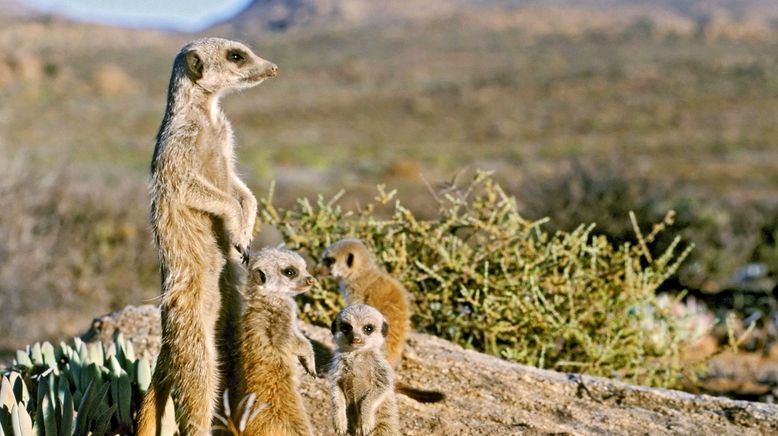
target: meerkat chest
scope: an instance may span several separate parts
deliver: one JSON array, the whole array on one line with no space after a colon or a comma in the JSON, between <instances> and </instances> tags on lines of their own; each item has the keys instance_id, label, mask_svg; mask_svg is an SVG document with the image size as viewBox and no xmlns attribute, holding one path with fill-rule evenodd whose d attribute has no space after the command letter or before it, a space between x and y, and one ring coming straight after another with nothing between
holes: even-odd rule
<instances>
[{"instance_id":1,"label":"meerkat chest","mask_svg":"<svg viewBox=\"0 0 778 436\"><path fill-rule=\"evenodd\" d=\"M229 183L229 176L231 169L233 159L232 154L232 138L225 126L219 125L215 125L208 128L203 131L198 143L199 159L203 175L217 187L226 190Z\"/></svg>"},{"instance_id":2,"label":"meerkat chest","mask_svg":"<svg viewBox=\"0 0 778 436\"><path fill-rule=\"evenodd\" d=\"M359 403L374 387L376 379L373 362L364 361L360 362L361 359L355 359L347 370L347 375L342 380L342 388L346 395L350 403Z\"/></svg>"}]
</instances>

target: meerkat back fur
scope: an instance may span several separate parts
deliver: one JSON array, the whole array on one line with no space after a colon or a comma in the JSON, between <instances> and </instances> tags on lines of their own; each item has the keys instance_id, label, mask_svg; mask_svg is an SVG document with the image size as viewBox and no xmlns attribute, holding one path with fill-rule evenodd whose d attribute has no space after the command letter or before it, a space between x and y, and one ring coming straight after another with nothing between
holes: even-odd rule
<instances>
[{"instance_id":1,"label":"meerkat back fur","mask_svg":"<svg viewBox=\"0 0 778 436\"><path fill-rule=\"evenodd\" d=\"M391 328L381 313L371 306L359 304L349 306L338 314L331 327L337 348L328 376L335 429L337 435L374 436L399 435L399 422L397 406L394 391L394 373L383 351L384 340Z\"/></svg>"},{"instance_id":2,"label":"meerkat back fur","mask_svg":"<svg viewBox=\"0 0 778 436\"><path fill-rule=\"evenodd\" d=\"M241 394L248 395L253 393L256 397L256 404L268 406L248 422L244 434L263 436L312 435L312 429L299 392L300 362L305 367L306 371L315 376L314 352L310 342L300 331L297 318L297 307L292 297L308 290L315 281L307 272L305 262L300 255L287 249L266 248L253 255L249 275L249 283L245 292L246 308L243 317L243 332L241 344L244 384Z\"/></svg>"},{"instance_id":3,"label":"meerkat back fur","mask_svg":"<svg viewBox=\"0 0 778 436\"><path fill-rule=\"evenodd\" d=\"M241 280L240 256L246 262L256 216L257 201L235 172L232 129L219 105L220 97L229 91L252 87L277 74L277 67L256 55L242 43L219 38L206 38L191 42L183 47L174 60L165 113L158 135L151 166L151 221L160 259L162 280L162 345L151 387L144 398L139 414L138 435L157 435L167 396L172 392L177 404L179 427L184 434L208 433L223 378L228 388L236 387L240 376L235 373L241 305L238 286Z\"/></svg>"},{"instance_id":4,"label":"meerkat back fur","mask_svg":"<svg viewBox=\"0 0 778 436\"><path fill-rule=\"evenodd\" d=\"M332 276L339 280L348 304L367 304L377 309L386 319L390 328L385 346L386 356L393 368L400 363L405 342L410 329L411 308L409 294L402 284L377 266L366 246L358 239L347 238L332 244L322 255L324 265L329 269Z\"/></svg>"}]
</instances>

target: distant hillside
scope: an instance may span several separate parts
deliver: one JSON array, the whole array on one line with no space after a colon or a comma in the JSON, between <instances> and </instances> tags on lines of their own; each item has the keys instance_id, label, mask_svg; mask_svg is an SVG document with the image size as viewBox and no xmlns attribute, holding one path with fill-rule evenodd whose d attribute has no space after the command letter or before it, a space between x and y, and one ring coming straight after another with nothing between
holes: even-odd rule
<instances>
[{"instance_id":1,"label":"distant hillside","mask_svg":"<svg viewBox=\"0 0 778 436\"><path fill-rule=\"evenodd\" d=\"M292 28L361 26L411 22L416 23L450 18L456 16L483 22L487 21L502 27L511 22L523 26L549 28L567 33L570 25L576 26L577 30L606 28L628 21L646 18L660 28L669 27L682 33L706 26L718 28L728 27L726 33L735 36L772 33L778 25L778 0L656 0L649 2L641 0L415 0L380 2L368 0L255 0L235 17L214 27L221 31L229 29L241 34L251 34L260 31L282 31Z\"/></svg>"},{"instance_id":2,"label":"distant hillside","mask_svg":"<svg viewBox=\"0 0 778 436\"><path fill-rule=\"evenodd\" d=\"M27 18L42 15L40 12L15 0L0 0L0 16L13 17L23 17Z\"/></svg>"},{"instance_id":3,"label":"distant hillside","mask_svg":"<svg viewBox=\"0 0 778 436\"><path fill-rule=\"evenodd\" d=\"M456 12L480 6L480 2L469 2L462 0L414 0L381 2L366 0L255 0L240 13L227 22L241 32L250 32L257 29L281 31L293 27L307 25L358 25L404 21L417 21L449 16Z\"/></svg>"}]
</instances>

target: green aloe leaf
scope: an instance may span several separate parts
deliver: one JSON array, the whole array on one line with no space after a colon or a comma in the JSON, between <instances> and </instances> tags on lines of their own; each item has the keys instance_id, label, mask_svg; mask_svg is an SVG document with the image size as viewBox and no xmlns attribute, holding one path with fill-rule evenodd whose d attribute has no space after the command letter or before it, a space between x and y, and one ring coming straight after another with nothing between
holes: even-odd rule
<instances>
[{"instance_id":1,"label":"green aloe leaf","mask_svg":"<svg viewBox=\"0 0 778 436\"><path fill-rule=\"evenodd\" d=\"M38 411L37 415L42 416L43 428L46 436L53 435L57 435L57 429L59 428L58 417L52 400L48 395L44 395L41 403L41 407Z\"/></svg>"},{"instance_id":2,"label":"green aloe leaf","mask_svg":"<svg viewBox=\"0 0 778 436\"><path fill-rule=\"evenodd\" d=\"M139 389L141 393L145 393L150 385L152 376L151 368L147 360L143 358L136 361L136 379Z\"/></svg>"},{"instance_id":3,"label":"green aloe leaf","mask_svg":"<svg viewBox=\"0 0 778 436\"><path fill-rule=\"evenodd\" d=\"M69 390L66 390L64 394L63 399L61 402L61 415L60 426L58 436L69 436L73 433L74 417L74 402Z\"/></svg>"},{"instance_id":4,"label":"green aloe leaf","mask_svg":"<svg viewBox=\"0 0 778 436\"><path fill-rule=\"evenodd\" d=\"M59 373L58 362L55 356L54 348L50 342L44 342L41 346L41 352L43 360L43 364L51 368L57 373Z\"/></svg>"},{"instance_id":5,"label":"green aloe leaf","mask_svg":"<svg viewBox=\"0 0 778 436\"><path fill-rule=\"evenodd\" d=\"M4 375L0 381L0 407L6 407L10 410L17 402L10 380Z\"/></svg>"},{"instance_id":6,"label":"green aloe leaf","mask_svg":"<svg viewBox=\"0 0 778 436\"><path fill-rule=\"evenodd\" d=\"M41 352L41 344L36 342L31 348L29 354L32 361L34 365L44 365L43 356Z\"/></svg>"},{"instance_id":7,"label":"green aloe leaf","mask_svg":"<svg viewBox=\"0 0 778 436\"><path fill-rule=\"evenodd\" d=\"M34 436L32 419L21 402L16 404L11 411L11 415L13 432L15 436Z\"/></svg>"},{"instance_id":8,"label":"green aloe leaf","mask_svg":"<svg viewBox=\"0 0 778 436\"><path fill-rule=\"evenodd\" d=\"M33 368L33 363L29 356L26 352L17 349L14 362L14 366L17 366L25 368Z\"/></svg>"}]
</instances>

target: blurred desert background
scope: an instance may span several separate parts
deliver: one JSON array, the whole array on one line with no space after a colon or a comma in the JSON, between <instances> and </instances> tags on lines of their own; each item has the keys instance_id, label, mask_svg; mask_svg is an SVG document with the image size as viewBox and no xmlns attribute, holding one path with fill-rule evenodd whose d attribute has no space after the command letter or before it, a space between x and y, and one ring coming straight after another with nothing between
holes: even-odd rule
<instances>
[{"instance_id":1,"label":"blurred desert background","mask_svg":"<svg viewBox=\"0 0 778 436\"><path fill-rule=\"evenodd\" d=\"M744 378L708 388L714 393L772 402L778 388L778 287L778 4L773 0L413 0L393 3L362 0L256 0L200 30L120 26L80 20L18 0L0 0L0 283L0 359L36 340L60 340L83 332L93 317L127 305L154 302L159 293L158 265L148 222L147 180L154 139L162 117L173 56L186 41L205 35L240 39L280 67L280 75L257 88L225 98L224 107L237 135L239 168L257 197L265 196L274 181L276 203L289 206L301 197L332 196L344 189L346 204L362 204L375 196L378 183L397 190L402 203L423 216L434 204L431 191L466 178L477 169L491 170L528 219L550 218L547 228L571 230L582 223L597 223L596 231L620 241L632 238L629 210L644 224L659 221L670 208L677 213L671 232L696 245L692 255L662 290L674 295L688 289L686 298L715 322L701 353L708 353L727 337L723 319L733 315L740 332L755 324L727 371L746 370Z\"/></svg>"}]
</instances>

